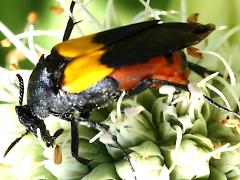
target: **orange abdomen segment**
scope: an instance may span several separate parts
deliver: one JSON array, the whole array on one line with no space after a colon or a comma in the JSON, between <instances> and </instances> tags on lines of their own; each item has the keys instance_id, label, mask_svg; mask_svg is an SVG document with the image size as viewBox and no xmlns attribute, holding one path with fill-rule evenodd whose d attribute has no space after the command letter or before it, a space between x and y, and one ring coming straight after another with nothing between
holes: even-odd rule
<instances>
[{"instance_id":1,"label":"orange abdomen segment","mask_svg":"<svg viewBox=\"0 0 240 180\"><path fill-rule=\"evenodd\" d=\"M157 79L171 82L181 84L186 84L188 83L188 79L189 71L187 67L187 62L185 56L182 51L176 51L178 52L173 52L170 57L167 57L163 55L158 56L150 58L147 62L132 65L124 67L117 69L112 73L109 76L115 79L119 84L120 90L128 91L129 90L133 88L136 84L145 79Z\"/></svg>"}]
</instances>

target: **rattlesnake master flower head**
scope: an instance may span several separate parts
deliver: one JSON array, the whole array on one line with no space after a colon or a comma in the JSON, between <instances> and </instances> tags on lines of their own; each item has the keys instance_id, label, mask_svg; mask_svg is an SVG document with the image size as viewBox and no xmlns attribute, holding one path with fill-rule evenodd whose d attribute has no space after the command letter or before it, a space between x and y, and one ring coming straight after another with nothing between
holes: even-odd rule
<instances>
[{"instance_id":1,"label":"rattlesnake master flower head","mask_svg":"<svg viewBox=\"0 0 240 180\"><path fill-rule=\"evenodd\" d=\"M231 115L209 105L199 98L193 98L189 93L183 92L179 94L170 93L166 95L160 95L157 90L148 90L130 99L126 99L118 104L114 103L103 109L98 110L92 113L90 120L104 123L110 126L110 132L116 136L119 142L126 150L135 169L135 174L138 179L176 179L180 178L185 179L236 179L240 178L239 169L239 148L239 134L235 127L226 127L218 120L232 119ZM2 178L43 179L89 179L93 180L106 179L134 179L133 173L121 150L115 146L107 134L100 135L99 140L93 140L98 131L81 126L78 127L80 144L79 149L80 156L92 161L92 171L87 175L87 167L77 162L71 155L71 139L69 123L52 117L45 120L51 135L59 128L63 128L64 132L56 141L62 152L62 162L58 164L54 163L54 147L47 148L39 137L38 141L34 136L26 136L8 155L5 159L1 159L1 174ZM239 27L228 30L226 34L214 41L211 37L206 44L202 43L199 49L203 56L202 63L206 63L205 67L212 66L224 73L227 68L224 78L220 77L216 74L209 76L202 80L192 74L189 80L200 83L198 85L204 93L220 103L224 103L229 109L238 109L240 92L239 79L235 79L231 69L222 57L228 57L233 67L234 74L238 74L239 70L238 62L239 52L238 44L223 44L232 33L239 31ZM9 79L14 79L15 73L0 68L1 77L0 96L1 103L0 110L4 123L1 123L1 147L7 147L9 143L9 136L13 139L23 133L24 129L18 121L13 108L17 103L18 89ZM151 8L150 3L139 0L144 5L145 9L133 18L133 23L151 18L159 19L159 15L164 15L175 20L179 21L179 14L184 16L186 12L170 11L164 11ZM113 1L109 0L105 20L105 27L119 26L119 19L113 6ZM92 21L92 29L104 30L103 27L84 5L80 4L83 14L82 19ZM21 44L18 48L26 57L34 62L38 57L31 51L27 51ZM24 78L26 83L30 72L19 72ZM19 45L19 39L14 36L7 37ZM209 51L213 49L219 52L222 56ZM214 59L220 59L225 66L220 63ZM38 34L40 32L34 29L34 33ZM0 26L1 32L3 25L1 22ZM227 78L228 74L230 78L230 84ZM6 148L2 148L2 155ZM220 91L215 91L214 87ZM218 29L215 34L219 33Z\"/></svg>"}]
</instances>

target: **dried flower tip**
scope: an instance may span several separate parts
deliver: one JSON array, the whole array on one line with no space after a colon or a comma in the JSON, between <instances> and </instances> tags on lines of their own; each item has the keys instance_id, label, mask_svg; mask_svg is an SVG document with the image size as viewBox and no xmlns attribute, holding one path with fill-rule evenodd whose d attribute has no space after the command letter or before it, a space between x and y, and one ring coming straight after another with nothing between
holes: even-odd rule
<instances>
[{"instance_id":1,"label":"dried flower tip","mask_svg":"<svg viewBox=\"0 0 240 180\"><path fill-rule=\"evenodd\" d=\"M28 23L33 24L35 24L38 20L38 15L35 11L31 11L28 15L27 19L28 21Z\"/></svg>"},{"instance_id":2,"label":"dried flower tip","mask_svg":"<svg viewBox=\"0 0 240 180\"><path fill-rule=\"evenodd\" d=\"M188 47L187 50L188 55L189 55L195 58L199 59L203 59L203 54L199 51L200 50L194 47Z\"/></svg>"},{"instance_id":3,"label":"dried flower tip","mask_svg":"<svg viewBox=\"0 0 240 180\"><path fill-rule=\"evenodd\" d=\"M54 154L53 158L54 164L58 165L61 164L62 160L62 152L60 146L57 144L54 150Z\"/></svg>"},{"instance_id":4,"label":"dried flower tip","mask_svg":"<svg viewBox=\"0 0 240 180\"><path fill-rule=\"evenodd\" d=\"M20 67L18 66L19 65L14 63L9 65L9 69L14 71L19 70L20 70Z\"/></svg>"},{"instance_id":5,"label":"dried flower tip","mask_svg":"<svg viewBox=\"0 0 240 180\"><path fill-rule=\"evenodd\" d=\"M54 6L53 5L50 9L50 12L54 14L62 14L64 11L65 10L61 7L57 5Z\"/></svg>"},{"instance_id":6,"label":"dried flower tip","mask_svg":"<svg viewBox=\"0 0 240 180\"><path fill-rule=\"evenodd\" d=\"M223 125L227 127L233 128L237 128L236 129L239 135L240 133L240 123L239 119L225 119L223 120L219 120L219 122Z\"/></svg>"},{"instance_id":7,"label":"dried flower tip","mask_svg":"<svg viewBox=\"0 0 240 180\"><path fill-rule=\"evenodd\" d=\"M194 13L190 15L187 19L187 23L191 23L189 24L193 23L197 23L198 19L199 13Z\"/></svg>"},{"instance_id":8,"label":"dried flower tip","mask_svg":"<svg viewBox=\"0 0 240 180\"><path fill-rule=\"evenodd\" d=\"M240 124L239 119L225 119L223 120L219 120L220 124L224 125L224 126L233 128L239 126Z\"/></svg>"},{"instance_id":9,"label":"dried flower tip","mask_svg":"<svg viewBox=\"0 0 240 180\"><path fill-rule=\"evenodd\" d=\"M15 49L16 50L12 50L9 52L8 53L6 57L7 61L9 65L9 69L13 70L17 70L20 69L18 65L19 62L25 59L25 56L19 51Z\"/></svg>"},{"instance_id":10,"label":"dried flower tip","mask_svg":"<svg viewBox=\"0 0 240 180\"><path fill-rule=\"evenodd\" d=\"M1 42L1 46L4 47L10 47L11 45L11 44L10 40L6 38L7 39L2 40Z\"/></svg>"}]
</instances>

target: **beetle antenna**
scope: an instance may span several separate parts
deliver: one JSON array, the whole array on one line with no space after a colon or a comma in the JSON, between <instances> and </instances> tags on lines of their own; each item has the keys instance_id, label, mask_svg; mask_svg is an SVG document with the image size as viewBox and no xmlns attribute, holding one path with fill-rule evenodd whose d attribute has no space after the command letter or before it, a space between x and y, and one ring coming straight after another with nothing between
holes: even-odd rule
<instances>
[{"instance_id":1,"label":"beetle antenna","mask_svg":"<svg viewBox=\"0 0 240 180\"><path fill-rule=\"evenodd\" d=\"M24 84L22 76L20 74L16 74L17 77L19 82L19 89L20 87L19 92L19 105L22 105L23 101L24 91Z\"/></svg>"},{"instance_id":2,"label":"beetle antenna","mask_svg":"<svg viewBox=\"0 0 240 180\"><path fill-rule=\"evenodd\" d=\"M16 74L17 79L18 77L19 85L19 105L22 106L24 93L24 82L22 76L20 74ZM3 157L5 157L14 146L25 136L30 132L27 131L19 137L14 140L9 146L5 152Z\"/></svg>"},{"instance_id":3,"label":"beetle antenna","mask_svg":"<svg viewBox=\"0 0 240 180\"><path fill-rule=\"evenodd\" d=\"M5 157L14 146L25 136L29 133L28 131L26 132L19 137L14 140L9 146L5 152L3 157Z\"/></svg>"}]
</instances>

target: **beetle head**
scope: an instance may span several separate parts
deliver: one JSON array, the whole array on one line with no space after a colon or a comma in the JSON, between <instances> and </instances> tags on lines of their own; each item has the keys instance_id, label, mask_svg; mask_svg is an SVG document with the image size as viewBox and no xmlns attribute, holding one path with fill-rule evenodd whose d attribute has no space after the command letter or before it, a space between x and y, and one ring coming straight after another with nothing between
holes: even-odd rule
<instances>
[{"instance_id":1,"label":"beetle head","mask_svg":"<svg viewBox=\"0 0 240 180\"><path fill-rule=\"evenodd\" d=\"M55 132L53 136L51 136L49 131L46 128L46 126L43 120L38 118L32 114L28 105L22 105L24 90L23 80L21 76L18 73L17 75L19 82L20 87L19 104L18 106L15 106L15 109L18 116L18 118L21 124L26 128L26 132L23 134L18 138L12 142L6 151L4 155L5 157L9 151L19 142L22 138L23 137L29 133L34 134L37 138L38 136L38 134L40 134L41 138L45 143L47 147L52 146L53 148L54 143L56 138L62 134L63 130L64 129L60 129ZM40 133L38 133L38 129L39 131Z\"/></svg>"},{"instance_id":2,"label":"beetle head","mask_svg":"<svg viewBox=\"0 0 240 180\"><path fill-rule=\"evenodd\" d=\"M28 105L23 105L25 106L16 106L15 109L18 116L18 118L20 122L26 129L26 131L30 133L36 135L34 136L38 137L38 129L39 129L41 137L41 138L45 143L47 147L51 146L53 147L55 139L61 134L58 130L52 137L49 132L46 128L46 126L43 120L38 118L33 115L29 109ZM61 128L61 132L63 131Z\"/></svg>"}]
</instances>

